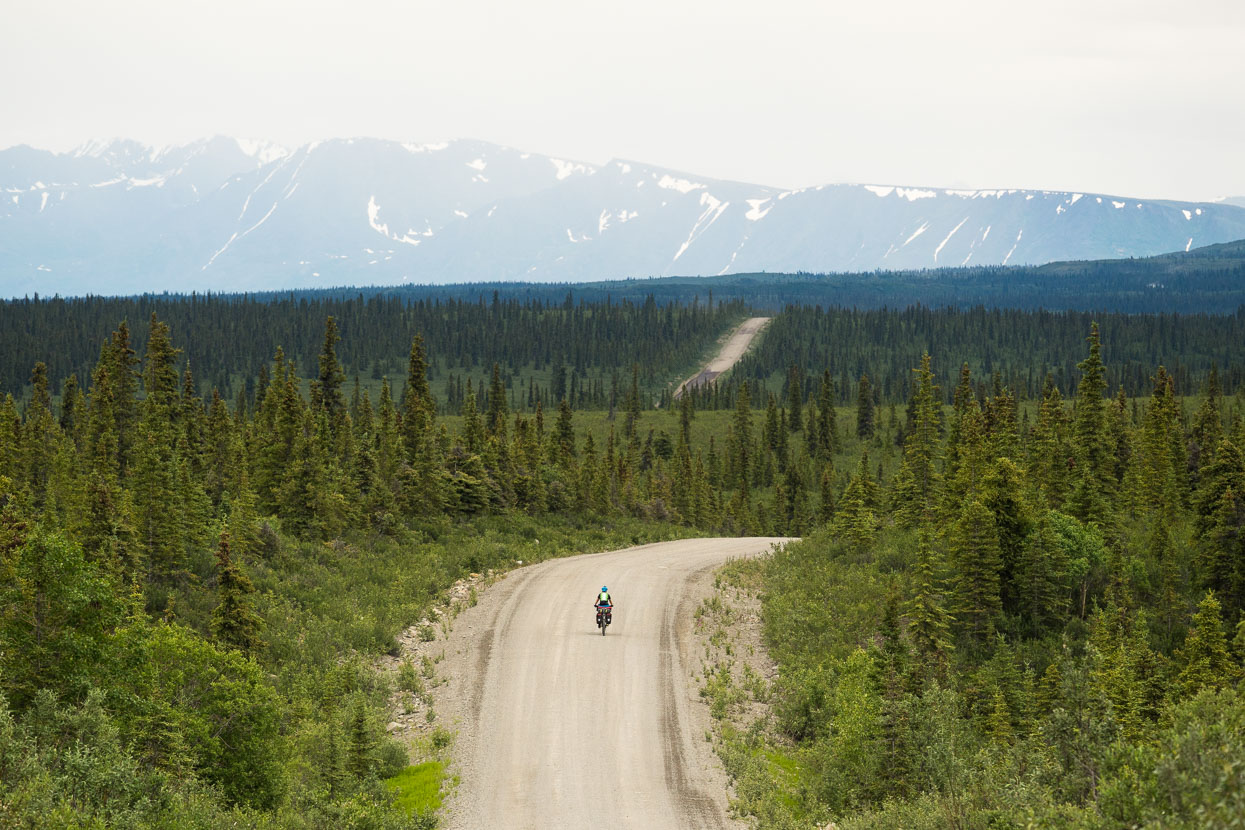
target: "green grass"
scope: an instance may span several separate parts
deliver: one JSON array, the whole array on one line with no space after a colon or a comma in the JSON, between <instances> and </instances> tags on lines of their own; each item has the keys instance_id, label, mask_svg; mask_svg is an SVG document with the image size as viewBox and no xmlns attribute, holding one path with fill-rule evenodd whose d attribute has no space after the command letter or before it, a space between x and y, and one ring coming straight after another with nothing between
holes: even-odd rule
<instances>
[{"instance_id":1,"label":"green grass","mask_svg":"<svg viewBox=\"0 0 1245 830\"><path fill-rule=\"evenodd\" d=\"M394 796L394 805L411 816L431 814L441 808L441 788L445 773L445 764L440 761L430 761L412 766L408 766L393 777L386 779L385 786Z\"/></svg>"}]
</instances>

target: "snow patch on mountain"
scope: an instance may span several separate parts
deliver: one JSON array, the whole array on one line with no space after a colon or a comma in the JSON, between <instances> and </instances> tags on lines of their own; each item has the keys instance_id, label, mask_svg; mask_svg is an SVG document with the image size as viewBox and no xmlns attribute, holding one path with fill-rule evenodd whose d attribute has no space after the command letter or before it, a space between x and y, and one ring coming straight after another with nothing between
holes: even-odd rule
<instances>
[{"instance_id":1,"label":"snow patch on mountain","mask_svg":"<svg viewBox=\"0 0 1245 830\"><path fill-rule=\"evenodd\" d=\"M1015 252L1020 242L1023 235L1023 228L1018 233L1014 244L1002 261L1005 266Z\"/></svg>"},{"instance_id":2,"label":"snow patch on mountain","mask_svg":"<svg viewBox=\"0 0 1245 830\"><path fill-rule=\"evenodd\" d=\"M289 151L283 146L269 142L245 139L234 139L242 153L257 160L261 166L283 158L289 155Z\"/></svg>"},{"instance_id":3,"label":"snow patch on mountain","mask_svg":"<svg viewBox=\"0 0 1245 830\"><path fill-rule=\"evenodd\" d=\"M935 262L937 262L939 253L940 253L947 243L964 224L968 221L967 215L960 223L956 225L937 247L934 252L933 258Z\"/></svg>"},{"instance_id":4,"label":"snow patch on mountain","mask_svg":"<svg viewBox=\"0 0 1245 830\"><path fill-rule=\"evenodd\" d=\"M744 216L750 221L758 221L766 216L773 207L772 204L763 210L760 208L764 204L771 201L769 197L761 199L747 199L746 201L750 208Z\"/></svg>"},{"instance_id":5,"label":"snow patch on mountain","mask_svg":"<svg viewBox=\"0 0 1245 830\"><path fill-rule=\"evenodd\" d=\"M583 163L572 162L554 158L550 158L549 161L554 167L556 171L556 179L560 181L564 180L577 173L584 174L590 174L596 171Z\"/></svg>"},{"instance_id":6,"label":"snow patch on mountain","mask_svg":"<svg viewBox=\"0 0 1245 830\"><path fill-rule=\"evenodd\" d=\"M369 224L373 230L394 241L413 246L418 246L422 241L413 237L417 232L410 228L400 236L390 232L388 224L379 221L379 206L376 202L375 197L370 195L367 210ZM421 235L428 236L433 235L433 231L429 229Z\"/></svg>"},{"instance_id":7,"label":"snow patch on mountain","mask_svg":"<svg viewBox=\"0 0 1245 830\"><path fill-rule=\"evenodd\" d=\"M449 142L442 142L438 143L419 144L411 143L402 143L401 146L409 152L413 154L422 154L439 152L446 149L450 146Z\"/></svg>"},{"instance_id":8,"label":"snow patch on mountain","mask_svg":"<svg viewBox=\"0 0 1245 830\"><path fill-rule=\"evenodd\" d=\"M901 247L905 247L914 240L925 232L929 228L929 223L925 222L910 236L905 241Z\"/></svg>"},{"instance_id":9,"label":"snow patch on mountain","mask_svg":"<svg viewBox=\"0 0 1245 830\"><path fill-rule=\"evenodd\" d=\"M664 189L675 190L683 194L686 194L698 189L703 189L705 185L692 182L683 178L677 178L668 174L662 176L657 181L658 186ZM655 172L652 177L656 178Z\"/></svg>"},{"instance_id":10,"label":"snow patch on mountain","mask_svg":"<svg viewBox=\"0 0 1245 830\"><path fill-rule=\"evenodd\" d=\"M678 260L688 249L695 239L716 221L730 204L729 202L722 202L707 192L701 194L700 205L706 207L705 211L701 214L688 237L673 257L672 262Z\"/></svg>"},{"instance_id":11,"label":"snow patch on mountain","mask_svg":"<svg viewBox=\"0 0 1245 830\"><path fill-rule=\"evenodd\" d=\"M896 188L896 193L899 197L907 199L909 201L916 201L920 199L935 198L937 195L936 191L930 190L911 188L901 188Z\"/></svg>"}]
</instances>

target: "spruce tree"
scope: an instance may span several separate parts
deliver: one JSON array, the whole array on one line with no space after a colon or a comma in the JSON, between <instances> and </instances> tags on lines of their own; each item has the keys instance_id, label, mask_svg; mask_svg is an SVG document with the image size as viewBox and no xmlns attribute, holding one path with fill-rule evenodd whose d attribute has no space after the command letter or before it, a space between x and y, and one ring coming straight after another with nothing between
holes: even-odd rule
<instances>
[{"instance_id":1,"label":"spruce tree","mask_svg":"<svg viewBox=\"0 0 1245 830\"><path fill-rule=\"evenodd\" d=\"M970 368L967 363L961 365L959 381L953 395L952 416L947 435L947 446L943 473L953 492L947 493L947 500L957 511L962 503L964 494L971 488L971 484L957 481L963 461L962 456L967 452L982 448L985 442L985 427L974 391ZM971 471L968 477L972 478Z\"/></svg>"},{"instance_id":2,"label":"spruce tree","mask_svg":"<svg viewBox=\"0 0 1245 830\"><path fill-rule=\"evenodd\" d=\"M387 501L392 498L396 500L400 493L399 468L404 460L397 410L394 405L390 386L386 377L382 382L376 420L375 459L378 480L381 485L388 490L388 496L383 497Z\"/></svg>"},{"instance_id":3,"label":"spruce tree","mask_svg":"<svg viewBox=\"0 0 1245 830\"><path fill-rule=\"evenodd\" d=\"M816 434L818 443L817 456L823 461L831 459L839 448L839 444L835 408L835 385L828 368L823 373L820 387L818 403L818 418Z\"/></svg>"},{"instance_id":4,"label":"spruce tree","mask_svg":"<svg viewBox=\"0 0 1245 830\"><path fill-rule=\"evenodd\" d=\"M134 500L139 540L154 578L160 582L179 578L186 573L186 532L184 494L178 486L180 462L175 425L180 403L176 365L178 350L173 347L167 325L157 319L153 312L143 368L144 393L138 430L140 440L134 443Z\"/></svg>"},{"instance_id":5,"label":"spruce tree","mask_svg":"<svg viewBox=\"0 0 1245 830\"><path fill-rule=\"evenodd\" d=\"M788 395L787 400L788 424L791 432L800 432L803 428L803 409L804 397L803 388L804 378L803 373L797 365L793 364L788 369Z\"/></svg>"},{"instance_id":6,"label":"spruce tree","mask_svg":"<svg viewBox=\"0 0 1245 830\"><path fill-rule=\"evenodd\" d=\"M1068 606L1070 585L1066 553L1053 529L1048 513L1043 511L1020 548L1020 554L1011 579L1005 588L1009 609L1020 616L1030 636L1037 637L1049 627L1054 627L1062 623Z\"/></svg>"},{"instance_id":7,"label":"spruce tree","mask_svg":"<svg viewBox=\"0 0 1245 830\"><path fill-rule=\"evenodd\" d=\"M21 427L21 417L12 394L6 393L3 402L0 406L0 476L5 476L13 487L12 481L18 477L19 467L19 454Z\"/></svg>"},{"instance_id":8,"label":"spruce tree","mask_svg":"<svg viewBox=\"0 0 1245 830\"><path fill-rule=\"evenodd\" d=\"M1190 629L1183 645L1176 655L1180 668L1178 683L1183 694L1191 695L1203 688L1220 688L1236 682L1241 672L1232 660L1223 628L1220 604L1213 591L1208 591L1200 603L1191 623Z\"/></svg>"},{"instance_id":9,"label":"spruce tree","mask_svg":"<svg viewBox=\"0 0 1245 830\"><path fill-rule=\"evenodd\" d=\"M1010 388L1004 387L986 402L984 413L986 434L991 454L1016 459L1020 458L1020 430L1018 420L1018 403Z\"/></svg>"},{"instance_id":10,"label":"spruce tree","mask_svg":"<svg viewBox=\"0 0 1245 830\"><path fill-rule=\"evenodd\" d=\"M119 470L127 471L132 460L132 452L136 439L139 416L138 399L138 370L139 360L135 351L131 346L128 325L124 319L113 333L101 357L101 362L106 363L112 389L114 432L118 440L117 451Z\"/></svg>"},{"instance_id":11,"label":"spruce tree","mask_svg":"<svg viewBox=\"0 0 1245 830\"><path fill-rule=\"evenodd\" d=\"M1076 366L1083 372L1077 391L1077 399L1072 430L1072 447L1076 463L1071 491L1068 496L1066 506L1068 512L1085 523L1105 527L1110 521L1115 489L1106 422L1106 403L1103 397L1106 386L1098 324L1094 322L1091 327L1089 356Z\"/></svg>"},{"instance_id":12,"label":"spruce tree","mask_svg":"<svg viewBox=\"0 0 1245 830\"><path fill-rule=\"evenodd\" d=\"M334 435L341 429L345 417L346 411L342 388L345 382L345 374L336 354L336 345L341 340L334 317L330 316L326 318L324 339L318 362L318 375L312 386L312 406L326 413L330 429Z\"/></svg>"},{"instance_id":13,"label":"spruce tree","mask_svg":"<svg viewBox=\"0 0 1245 830\"><path fill-rule=\"evenodd\" d=\"M1166 652L1170 652L1176 640L1178 627L1182 624L1184 613L1180 568L1177 562L1168 521L1153 521L1147 552L1148 561L1157 564L1159 572L1158 596L1155 610L1157 620L1161 628L1159 636Z\"/></svg>"},{"instance_id":14,"label":"spruce tree","mask_svg":"<svg viewBox=\"0 0 1245 830\"><path fill-rule=\"evenodd\" d=\"M929 531L923 528L918 534L918 543L913 574L913 595L907 606L908 633L917 652L936 674L942 674L946 667L950 654L954 649L950 633L954 617L945 607L944 598L946 594L938 577L940 565L931 547Z\"/></svg>"},{"instance_id":15,"label":"spruce tree","mask_svg":"<svg viewBox=\"0 0 1245 830\"><path fill-rule=\"evenodd\" d=\"M1200 473L1201 468L1211 462L1224 434L1222 419L1222 391L1216 364L1212 364L1207 380L1204 396L1194 420L1191 432L1189 466L1196 476Z\"/></svg>"},{"instance_id":16,"label":"spruce tree","mask_svg":"<svg viewBox=\"0 0 1245 830\"><path fill-rule=\"evenodd\" d=\"M348 744L345 767L348 772L360 781L366 780L373 774L375 766L375 740L368 722L366 705L362 695L356 695L349 714Z\"/></svg>"},{"instance_id":17,"label":"spruce tree","mask_svg":"<svg viewBox=\"0 0 1245 830\"><path fill-rule=\"evenodd\" d=\"M1120 384L1117 395L1109 409L1108 418L1108 430L1112 451L1112 471L1115 481L1122 485L1130 468L1134 453L1132 422L1124 386Z\"/></svg>"},{"instance_id":18,"label":"spruce tree","mask_svg":"<svg viewBox=\"0 0 1245 830\"><path fill-rule=\"evenodd\" d=\"M1006 746L1013 742L1013 731L1011 721L1011 715L1009 711L1004 693L1001 689L996 689L994 694L990 713L988 719L987 732L994 743Z\"/></svg>"},{"instance_id":19,"label":"spruce tree","mask_svg":"<svg viewBox=\"0 0 1245 830\"><path fill-rule=\"evenodd\" d=\"M730 484L737 488L743 500L747 503L752 483L752 475L754 471L753 444L749 385L746 381L739 387L734 417L732 421L727 453Z\"/></svg>"},{"instance_id":20,"label":"spruce tree","mask_svg":"<svg viewBox=\"0 0 1245 830\"><path fill-rule=\"evenodd\" d=\"M1183 476L1185 457L1182 449L1178 451L1172 440L1173 435L1181 433L1178 405L1175 399L1172 380L1162 365L1153 379L1153 390L1142 428L1142 439L1139 445L1139 470L1138 483L1142 489L1143 504L1168 521L1172 520L1180 498L1180 480Z\"/></svg>"},{"instance_id":21,"label":"spruce tree","mask_svg":"<svg viewBox=\"0 0 1245 830\"><path fill-rule=\"evenodd\" d=\"M823 467L819 479L819 497L817 519L822 524L827 524L832 520L836 509L833 485L833 465L827 462Z\"/></svg>"},{"instance_id":22,"label":"spruce tree","mask_svg":"<svg viewBox=\"0 0 1245 830\"><path fill-rule=\"evenodd\" d=\"M233 489L231 485L236 480L239 469L244 467L241 451L235 455L235 447L241 449L240 444L235 443L235 423L217 389L213 389L212 398L205 425L203 467L203 485L214 506L219 507L226 491Z\"/></svg>"},{"instance_id":23,"label":"spruce tree","mask_svg":"<svg viewBox=\"0 0 1245 830\"><path fill-rule=\"evenodd\" d=\"M407 383L403 404L402 435L408 466L400 471L402 498L408 512L414 515L429 516L438 515L443 508L447 494L442 453L434 431L434 421L437 406L428 381L428 367L422 335L416 334L413 338L409 357ZM496 427L504 453L507 407L504 389L490 393L490 425ZM494 381L500 386L499 366L494 364Z\"/></svg>"},{"instance_id":24,"label":"spruce tree","mask_svg":"<svg viewBox=\"0 0 1245 830\"><path fill-rule=\"evenodd\" d=\"M624 436L629 442L636 439L637 422L640 417L642 408L640 399L639 378L639 369L638 364L632 364L631 380L627 393L625 403L626 414L624 424Z\"/></svg>"},{"instance_id":25,"label":"spruce tree","mask_svg":"<svg viewBox=\"0 0 1245 830\"><path fill-rule=\"evenodd\" d=\"M40 362L35 364L30 380L32 393L21 435L21 469L24 474L24 482L35 506L40 509L45 508L54 459L61 437L60 427L51 410L51 402L46 364Z\"/></svg>"},{"instance_id":26,"label":"spruce tree","mask_svg":"<svg viewBox=\"0 0 1245 830\"><path fill-rule=\"evenodd\" d=\"M73 441L77 447L81 448L82 437L80 430L85 421L85 400L79 386L77 375L72 373L64 382L62 387L61 406L59 421L62 433Z\"/></svg>"},{"instance_id":27,"label":"spruce tree","mask_svg":"<svg viewBox=\"0 0 1245 830\"><path fill-rule=\"evenodd\" d=\"M990 447L983 413L975 397L970 397L966 406L957 415L947 442L947 460L943 475L944 489L942 496L945 510L953 517L966 500L971 497L981 498L984 478L989 466Z\"/></svg>"},{"instance_id":28,"label":"spruce tree","mask_svg":"<svg viewBox=\"0 0 1245 830\"><path fill-rule=\"evenodd\" d=\"M1202 584L1224 597L1224 604L1232 617L1245 608L1245 500L1230 487L1223 492L1217 505L1197 543L1195 558Z\"/></svg>"},{"instance_id":29,"label":"spruce tree","mask_svg":"<svg viewBox=\"0 0 1245 830\"><path fill-rule=\"evenodd\" d=\"M498 436L500 440L505 441L507 422L509 410L499 364L494 362L487 398L486 432L492 436Z\"/></svg>"},{"instance_id":30,"label":"spruce tree","mask_svg":"<svg viewBox=\"0 0 1245 830\"><path fill-rule=\"evenodd\" d=\"M1029 442L1029 477L1036 492L1044 501L1048 508L1057 509L1064 503L1068 487L1071 452L1067 442L1067 418L1062 398L1052 376L1048 373L1045 380L1038 418Z\"/></svg>"},{"instance_id":31,"label":"spruce tree","mask_svg":"<svg viewBox=\"0 0 1245 830\"><path fill-rule=\"evenodd\" d=\"M867 374L862 374L858 382L857 401L857 414L856 431L857 437L863 440L871 439L874 435L875 429L875 407L873 391Z\"/></svg>"},{"instance_id":32,"label":"spruce tree","mask_svg":"<svg viewBox=\"0 0 1245 830\"><path fill-rule=\"evenodd\" d=\"M432 397L428 380L428 367L422 334L417 334L413 337L409 355L407 380L402 403L402 433L408 458L413 464L427 451L432 429L432 420L435 413L435 403ZM505 406L504 393L501 404Z\"/></svg>"},{"instance_id":33,"label":"spruce tree","mask_svg":"<svg viewBox=\"0 0 1245 830\"><path fill-rule=\"evenodd\" d=\"M834 532L858 547L867 549L871 547L875 539L880 524L875 510L878 498L877 486L871 479L868 467L867 450L862 455L857 471L844 491L831 525Z\"/></svg>"},{"instance_id":34,"label":"spruce tree","mask_svg":"<svg viewBox=\"0 0 1245 830\"><path fill-rule=\"evenodd\" d=\"M573 414L568 401L564 397L559 404L559 410L553 433L553 444L558 462L563 465L567 465L576 455L576 449L573 425Z\"/></svg>"},{"instance_id":35,"label":"spruce tree","mask_svg":"<svg viewBox=\"0 0 1245 830\"><path fill-rule=\"evenodd\" d=\"M211 629L214 638L225 647L238 650L250 656L256 655L265 645L261 639L262 621L252 607L254 590L252 583L231 555L229 533L221 533L216 554L216 567L219 601L211 616Z\"/></svg>"},{"instance_id":36,"label":"spruce tree","mask_svg":"<svg viewBox=\"0 0 1245 830\"><path fill-rule=\"evenodd\" d=\"M1000 572L1002 567L997 529L993 515L980 501L972 500L965 504L952 533L953 559L955 570L956 617L966 634L977 643L984 643L994 629L995 618L1001 608L1000 593Z\"/></svg>"},{"instance_id":37,"label":"spruce tree","mask_svg":"<svg viewBox=\"0 0 1245 830\"><path fill-rule=\"evenodd\" d=\"M1230 489L1237 493L1245 493L1245 458L1235 442L1225 438L1220 443L1211 461L1201 469L1199 487L1193 499L1195 534L1200 538L1206 535L1216 523L1214 516L1220 508L1224 492Z\"/></svg>"},{"instance_id":38,"label":"spruce tree","mask_svg":"<svg viewBox=\"0 0 1245 830\"><path fill-rule=\"evenodd\" d=\"M912 398L913 422L905 440L904 458L896 482L893 498L896 520L912 526L932 509L940 481L937 465L940 449L939 431L941 420L934 383L930 356L926 353L922 358L920 369L916 370L916 390Z\"/></svg>"},{"instance_id":39,"label":"spruce tree","mask_svg":"<svg viewBox=\"0 0 1245 830\"><path fill-rule=\"evenodd\" d=\"M1026 498L1023 471L1007 457L999 457L991 464L983 477L980 492L980 501L993 515L999 539L1001 561L1000 582L1002 603L1009 610L1017 609L1018 597L1013 585L1022 557L1022 551L1033 524L1031 508Z\"/></svg>"}]
</instances>

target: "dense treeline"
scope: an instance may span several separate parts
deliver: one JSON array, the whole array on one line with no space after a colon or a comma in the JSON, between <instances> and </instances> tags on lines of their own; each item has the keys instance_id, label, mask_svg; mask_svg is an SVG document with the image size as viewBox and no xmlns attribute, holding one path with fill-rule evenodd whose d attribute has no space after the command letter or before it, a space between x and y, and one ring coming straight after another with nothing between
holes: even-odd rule
<instances>
[{"instance_id":1,"label":"dense treeline","mask_svg":"<svg viewBox=\"0 0 1245 830\"><path fill-rule=\"evenodd\" d=\"M53 381L74 375L84 384L98 354L98 345L122 319L135 324L132 348L146 349L146 328L140 325L153 313L177 330L184 354L199 378L232 403L242 393L253 403L260 368L280 345L299 366L314 366L320 347L321 320L333 315L344 336L339 357L347 371L379 380L383 373L400 376L411 337L419 331L438 358L432 375L473 370L486 373L495 362L509 372L528 367L550 374L559 368L582 379L643 366L642 382L647 386L665 374L693 365L744 311L742 303L657 304L651 297L634 302L575 303L571 299L526 301L476 294L473 298L421 299L411 301L395 296L312 297L287 295L258 300L252 297L150 296L119 298L26 299L0 303L0 390L22 397L34 362L44 362ZM545 385L554 405L561 398Z\"/></svg>"},{"instance_id":2,"label":"dense treeline","mask_svg":"<svg viewBox=\"0 0 1245 830\"><path fill-rule=\"evenodd\" d=\"M722 752L738 781L742 807L771 827L799 827L833 818L839 828L1025 827L1230 827L1245 815L1245 699L1239 694L1245 659L1245 424L1238 404L1229 415L1216 372L1210 373L1195 413L1184 414L1170 373L1158 366L1144 407L1109 393L1098 328L1094 325L1071 407L1052 383L1045 388L1036 417L1025 424L1011 390L998 385L982 393L967 366L962 367L947 411L928 355L915 373L902 455L894 473L876 477L864 459L823 526L764 565L766 637L780 668L772 723L729 735ZM862 407L858 430L865 452L886 446Z\"/></svg>"},{"instance_id":3,"label":"dense treeline","mask_svg":"<svg viewBox=\"0 0 1245 830\"><path fill-rule=\"evenodd\" d=\"M0 776L1 807L20 826L39 826L47 813L114 826L386 827L405 820L390 807L380 780L406 764L405 751L379 733L386 692L351 653L391 648L398 624L410 624L412 597L429 598L465 572L508 564L538 533L481 548L470 537L491 516L503 516L507 527L532 527L523 517L537 517L542 539L584 516L602 517L619 530L612 543L650 538L658 520L734 532L809 525L816 519L807 489L836 446L833 406L808 407L810 426L824 439L794 442L772 399L759 432L744 387L729 428L693 449L691 400L683 402L675 435L649 427L638 365L633 364L607 435L582 434L566 398L555 413L514 414L497 363L482 402L468 385L453 434L437 417L423 337L412 338L401 397L382 379L378 402L345 379L335 318L326 319L312 376L304 380L280 347L254 380L256 404L232 409L215 389L206 404L167 324L151 315L141 359L125 322L104 342L85 388L67 379L58 403L45 363L35 363L24 407L8 394L0 405Z\"/></svg>"},{"instance_id":4,"label":"dense treeline","mask_svg":"<svg viewBox=\"0 0 1245 830\"><path fill-rule=\"evenodd\" d=\"M982 384L990 381L995 372L1014 393L1031 400L1040 396L1049 372L1065 396L1075 388L1080 376L1075 357L1092 320L1099 321L1104 341L1110 344L1112 363L1104 370L1109 389L1123 388L1130 397L1147 395L1155 366L1165 362L1177 395L1195 395L1213 365L1218 367L1221 384L1231 393L1245 381L1245 313L1221 316L1099 314L987 309L924 308L860 310L789 307L771 321L757 347L743 357L732 376L735 381L780 382L790 366L835 368L840 403L854 401L858 379L866 374L882 399L906 401L912 392L912 367L924 353L956 355ZM950 402L950 387L943 393Z\"/></svg>"},{"instance_id":5,"label":"dense treeline","mask_svg":"<svg viewBox=\"0 0 1245 830\"><path fill-rule=\"evenodd\" d=\"M556 353L582 375L590 369L623 369L637 362L649 373L687 365L746 308L780 310L788 306L820 306L828 309L989 308L1173 314L1245 317L1245 240L1143 259L856 274L741 274L708 278L676 277L575 284L506 283L326 289L244 295L39 298L0 301L0 392L20 393L35 360L47 362L51 378L86 377L98 343L121 319L141 324L153 312L174 327L195 370L232 401L240 379L253 378L278 344L305 366L316 357L318 320L334 315L346 337L341 358L350 373L379 376L394 368L413 332L422 331L430 347L445 363L431 367L434 379L440 369L486 367L497 361L507 370L550 367ZM1127 357L1144 368L1178 353L1150 351ZM905 360L934 344L913 345L899 332ZM1048 364L1067 369L1066 339ZM627 337L628 326L643 324L647 338ZM1104 312L1097 315L1116 342L1123 344ZM136 324L136 346L142 350L144 333ZM676 306L673 320L658 307ZM1189 317L1190 326L1209 318Z\"/></svg>"}]
</instances>

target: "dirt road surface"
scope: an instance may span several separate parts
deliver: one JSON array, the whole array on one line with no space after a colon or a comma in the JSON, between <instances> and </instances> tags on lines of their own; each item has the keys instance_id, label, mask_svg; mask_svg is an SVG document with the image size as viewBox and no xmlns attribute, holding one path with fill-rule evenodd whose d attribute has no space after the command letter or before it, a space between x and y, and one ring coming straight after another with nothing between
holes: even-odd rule
<instances>
[{"instance_id":1,"label":"dirt road surface","mask_svg":"<svg viewBox=\"0 0 1245 830\"><path fill-rule=\"evenodd\" d=\"M729 828L740 826L727 817L726 777L705 736L710 722L691 675L693 608L711 592L712 571L726 560L766 552L779 538L682 540L551 561L513 571L455 619L439 670L447 682L436 690L438 721L457 730L454 771L461 780L447 804L447 827L475 830L494 828ZM603 637L594 625L593 600L604 583L617 603L613 623Z\"/></svg>"},{"instance_id":2,"label":"dirt road surface","mask_svg":"<svg viewBox=\"0 0 1245 830\"><path fill-rule=\"evenodd\" d=\"M718 356L696 375L684 381L673 394L676 399L681 396L684 389L689 386L700 386L709 383L722 373L728 370L742 357L754 338L771 319L767 317L755 317L747 320L738 327L723 347Z\"/></svg>"}]
</instances>

